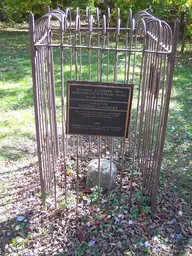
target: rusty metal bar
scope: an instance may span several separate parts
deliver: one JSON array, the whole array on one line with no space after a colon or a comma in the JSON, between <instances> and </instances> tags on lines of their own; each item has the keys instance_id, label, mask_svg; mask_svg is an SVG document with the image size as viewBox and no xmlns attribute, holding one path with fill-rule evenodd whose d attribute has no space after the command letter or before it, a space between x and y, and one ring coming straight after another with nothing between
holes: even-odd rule
<instances>
[{"instance_id":1,"label":"rusty metal bar","mask_svg":"<svg viewBox=\"0 0 192 256\"><path fill-rule=\"evenodd\" d=\"M170 58L169 59L169 66L168 75L169 73L167 84L167 88L165 104L165 110L163 118L163 125L160 136L161 136L160 139L161 137L158 153L158 159L157 164L156 177L155 177L151 202L152 202L152 206L153 210L155 210L156 204L156 197L158 189L159 180L160 172L161 161L162 159L164 142L165 138L165 134L167 125L168 113L170 100L172 83L173 79L174 66L175 62L176 51L177 43L179 36L180 22L178 19L175 23L173 40L172 43L172 54Z\"/></svg>"},{"instance_id":2,"label":"rusty metal bar","mask_svg":"<svg viewBox=\"0 0 192 256\"><path fill-rule=\"evenodd\" d=\"M89 155L90 159L97 155L98 159L98 206L101 202L100 185L100 172L101 158L110 159L110 173L108 197L108 207L110 206L112 169L113 160L122 160L118 186L118 198L120 207L121 194L124 174L125 163L128 155L132 160L132 168L128 190L130 202L135 189L133 185L134 175L134 170L138 170L141 174L141 201L146 192L150 197L154 209L157 195L159 176L167 119L173 73L176 45L173 41L177 39L178 31L177 23L173 39L170 27L164 22L157 19L145 11L141 11L132 17L132 11L127 16L127 27L121 27L120 8L117 12L116 28L111 26L110 17L110 8L107 9L107 15L100 20L99 9L96 9L96 16L92 15L88 7L86 11L86 22L82 23L78 7L76 11L75 21L73 21L70 9L49 11L34 24L34 17L30 15L30 30L34 97L39 169L43 203L45 206L45 191L54 189L55 201L56 205L56 180L55 173L59 165L57 159L60 153L63 158L65 200L67 203L67 162L72 153L76 162L76 212L78 212L80 186L79 167L84 161L84 152ZM65 85L68 78L72 80L84 80L101 82L105 81L125 84L130 83L134 84L134 107L129 132L127 139L93 136L75 135L71 136L66 134L65 128L66 122ZM54 71L60 66L60 101L56 100ZM60 26L51 25L51 18L56 18ZM59 65L54 55L56 51L59 56ZM87 64L87 72L83 67ZM173 40L172 48L169 42ZM52 38L56 34L56 41ZM69 66L67 71L65 65Z\"/></svg>"},{"instance_id":3,"label":"rusty metal bar","mask_svg":"<svg viewBox=\"0 0 192 256\"><path fill-rule=\"evenodd\" d=\"M55 97L54 88L53 90L54 85L51 83L53 82L52 77L52 58L51 49L48 45L47 50L47 61L48 81L48 101L49 117L50 135L51 153L51 162L52 166L51 171L51 180L52 178L54 182L53 187L54 185L54 194L55 208L57 207L56 194L56 175L55 177L56 168L55 170L56 164L57 155L56 150L56 141L55 134L56 136L55 129L55 120L56 116L55 109ZM48 34L48 42L51 40L50 35L50 19L48 19L48 28L47 26Z\"/></svg>"},{"instance_id":4,"label":"rusty metal bar","mask_svg":"<svg viewBox=\"0 0 192 256\"><path fill-rule=\"evenodd\" d=\"M36 72L37 68L36 63L36 54L37 54L36 50L34 46L35 42L35 29L34 16L31 12L29 16L30 32L31 51L32 65L32 73L33 83L34 103L35 119L36 129L37 145L38 155L39 171L40 177L40 181L42 197L42 202L44 209L46 206L45 187L45 183L43 178L42 161L42 155L40 139L40 132L39 121L40 123L39 116L38 96L37 89L37 83Z\"/></svg>"},{"instance_id":5,"label":"rusty metal bar","mask_svg":"<svg viewBox=\"0 0 192 256\"><path fill-rule=\"evenodd\" d=\"M43 87L44 97L44 102L45 120L46 137L46 141L47 153L46 151L48 162L48 190L50 191L52 184L51 174L52 170L51 163L51 158L50 143L49 132L50 134L49 127L49 116L48 111L49 113L48 100L48 78L47 67L46 63L47 55L46 56L47 51L46 48L43 48L43 54L42 63L44 71L43 81L44 83Z\"/></svg>"},{"instance_id":6,"label":"rusty metal bar","mask_svg":"<svg viewBox=\"0 0 192 256\"><path fill-rule=\"evenodd\" d=\"M47 153L48 153L46 141L45 122L45 118L43 110L43 80L42 82L43 76L40 75L43 73L41 67L42 69L42 61L43 63L41 56L41 50L38 54L37 52L37 66L39 67L37 70L37 82L39 86L38 95L40 111L39 112L40 121L39 125L41 133L42 151L42 163L43 173L45 184L45 190L48 191L49 189L49 179L48 177L49 173L49 169L46 169L49 167L49 163L47 161Z\"/></svg>"},{"instance_id":7,"label":"rusty metal bar","mask_svg":"<svg viewBox=\"0 0 192 256\"><path fill-rule=\"evenodd\" d=\"M91 49L100 50L106 50L114 52L128 52L132 53L137 52L143 53L143 50L137 49L132 49L118 48L114 48L106 47L104 48L96 46L91 46ZM71 49L75 48L88 49L89 51L90 47L89 46L81 45L75 45L77 46L65 44L63 45L59 44L55 44L51 43L53 44L48 44L48 46L52 47L56 47L73 48ZM148 53L163 54L171 54L171 50L167 51L161 51L159 50L158 52L153 50L145 50L144 52ZM35 47L39 48L37 47L47 46L47 44L41 44L35 43Z\"/></svg>"},{"instance_id":8,"label":"rusty metal bar","mask_svg":"<svg viewBox=\"0 0 192 256\"><path fill-rule=\"evenodd\" d=\"M79 137L77 134L77 140L76 155L76 214L78 214L78 210L79 196Z\"/></svg>"}]
</instances>

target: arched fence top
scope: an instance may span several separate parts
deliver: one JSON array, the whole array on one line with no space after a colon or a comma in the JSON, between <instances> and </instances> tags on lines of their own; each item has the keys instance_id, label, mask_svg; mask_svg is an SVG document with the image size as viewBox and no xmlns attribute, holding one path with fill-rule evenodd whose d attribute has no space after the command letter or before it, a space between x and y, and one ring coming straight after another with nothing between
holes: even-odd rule
<instances>
[{"instance_id":1,"label":"arched fence top","mask_svg":"<svg viewBox=\"0 0 192 256\"><path fill-rule=\"evenodd\" d=\"M102 14L97 7L95 14L88 7L83 15L78 7L74 13L70 9L49 11L34 23L34 15L30 13L30 31L35 114L39 168L43 204L45 204L46 192L54 189L55 205L57 204L57 173L61 174L64 181L62 185L67 203L68 193L74 188L76 199L76 211L78 211L80 201L78 197L82 180L80 176L81 167L88 163L84 161L93 157L108 159L110 153L110 167L114 158L115 162L123 161L118 165L119 173L116 180L119 190L126 194L126 201L121 203L121 196L117 195L119 203L132 206L132 199L137 188L132 184L137 182L138 191L141 195L147 195L154 209L156 204L162 155L167 122L175 56L179 30L179 23L176 24L172 40L172 30L167 23L156 18L146 11L141 11L133 15L131 10L127 11L126 20L122 20L122 14L118 8L116 17L112 16L109 8ZM65 167L73 161L76 174L76 186L69 181ZM109 187L108 206L110 206L111 177L109 178ZM136 169L140 175L133 176ZM100 189L100 178L96 185ZM98 194L98 204L102 203ZM98 161L98 173L100 173L100 166ZM74 156L74 161L70 156ZM127 174L124 178L125 170Z\"/></svg>"},{"instance_id":2,"label":"arched fence top","mask_svg":"<svg viewBox=\"0 0 192 256\"><path fill-rule=\"evenodd\" d=\"M91 13L89 8L87 7L85 12L85 16L81 18L80 10L77 7L76 11L75 18L70 9L68 8L64 11L59 9L51 11L47 13L35 22L35 36L36 34L35 43L38 45L45 43L52 29L51 24L51 19L55 19L60 23L58 28L64 32L67 30L73 30L78 31L87 29L91 34L95 30L101 30L102 35L106 35L107 31L113 30L115 35L120 36L123 31L126 32L128 31L132 37L137 36L143 37L143 43L150 39L156 41L159 45L156 50L160 50L164 52L168 52L171 51L172 43L172 31L169 25L164 21L158 19L146 11L140 11L134 15L132 15L132 10L127 11L127 19L125 25L122 22L121 16L120 9L118 8L115 27L111 22L111 12L109 7L106 13L102 18L98 8L96 8L96 12L93 14ZM60 41L62 42L62 37ZM80 22L83 20L83 23Z\"/></svg>"},{"instance_id":3,"label":"arched fence top","mask_svg":"<svg viewBox=\"0 0 192 256\"><path fill-rule=\"evenodd\" d=\"M36 43L42 42L42 44L47 37L48 39L48 33L50 32L51 28L51 19L57 19L55 20L59 21L60 27L60 29L65 31L71 22L71 13L70 9L67 9L66 12L63 11L59 9L57 9L47 13L37 20L35 24L35 30L36 38L35 39ZM69 19L69 23L68 21Z\"/></svg>"},{"instance_id":4,"label":"arched fence top","mask_svg":"<svg viewBox=\"0 0 192 256\"><path fill-rule=\"evenodd\" d=\"M133 16L133 18L135 26L133 29L135 29L136 26L138 26L138 33L142 33L142 29L146 30L146 32L145 36L151 36L160 44L163 49L167 51L171 50L172 38L172 32L171 28L166 22L159 19L158 19L146 11L141 11L139 12Z\"/></svg>"}]
</instances>

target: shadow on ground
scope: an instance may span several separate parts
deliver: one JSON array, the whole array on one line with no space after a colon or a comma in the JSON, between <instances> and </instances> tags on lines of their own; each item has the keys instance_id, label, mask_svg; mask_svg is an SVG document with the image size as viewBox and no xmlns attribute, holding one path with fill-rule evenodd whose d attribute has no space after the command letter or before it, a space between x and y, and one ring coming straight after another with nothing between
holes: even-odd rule
<instances>
[{"instance_id":1,"label":"shadow on ground","mask_svg":"<svg viewBox=\"0 0 192 256\"><path fill-rule=\"evenodd\" d=\"M36 165L25 165L14 172L1 174L1 179L5 188L0 190L1 194L1 220L0 224L1 254L5 256L14 255L37 256L35 255L47 256L58 255L56 256L72 255L76 256L85 255L115 255L151 255L151 253L159 255L188 255L192 247L192 242L190 238L192 235L192 229L190 226L190 214L185 202L178 198L171 184L164 182L160 189L156 215L138 211L135 217L131 217L130 211L126 210L126 206L118 211L111 211L93 204L85 208L81 206L77 216L74 207L69 205L63 208L60 204L57 210L54 209L54 205L51 197L47 197L47 211L43 210L41 205L38 173ZM133 202L133 207L137 207L136 202ZM64 198L64 195L60 194L60 199Z\"/></svg>"}]
</instances>

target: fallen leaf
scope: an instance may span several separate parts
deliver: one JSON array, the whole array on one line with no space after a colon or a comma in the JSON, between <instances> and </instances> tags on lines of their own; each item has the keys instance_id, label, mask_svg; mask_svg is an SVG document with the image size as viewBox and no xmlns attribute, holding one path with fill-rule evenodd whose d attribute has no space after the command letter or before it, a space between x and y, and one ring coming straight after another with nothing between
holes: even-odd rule
<instances>
[{"instance_id":1,"label":"fallen leaf","mask_svg":"<svg viewBox=\"0 0 192 256\"><path fill-rule=\"evenodd\" d=\"M91 227L91 223L89 221L87 224L88 227Z\"/></svg>"},{"instance_id":2,"label":"fallen leaf","mask_svg":"<svg viewBox=\"0 0 192 256\"><path fill-rule=\"evenodd\" d=\"M122 245L120 241L118 241L116 245L117 247L117 248L121 249L122 247Z\"/></svg>"},{"instance_id":3,"label":"fallen leaf","mask_svg":"<svg viewBox=\"0 0 192 256\"><path fill-rule=\"evenodd\" d=\"M16 242L18 243L22 243L24 239L23 238L18 236L18 237L15 238Z\"/></svg>"},{"instance_id":4,"label":"fallen leaf","mask_svg":"<svg viewBox=\"0 0 192 256\"><path fill-rule=\"evenodd\" d=\"M76 236L79 242L81 243L86 240L85 238L85 234L84 233L81 229L77 228L76 231Z\"/></svg>"},{"instance_id":5,"label":"fallen leaf","mask_svg":"<svg viewBox=\"0 0 192 256\"><path fill-rule=\"evenodd\" d=\"M135 223L131 220L129 220L128 224L131 225L133 225Z\"/></svg>"},{"instance_id":6,"label":"fallen leaf","mask_svg":"<svg viewBox=\"0 0 192 256\"><path fill-rule=\"evenodd\" d=\"M145 215L145 213L143 211L141 214L141 217L144 217Z\"/></svg>"},{"instance_id":7,"label":"fallen leaf","mask_svg":"<svg viewBox=\"0 0 192 256\"><path fill-rule=\"evenodd\" d=\"M83 191L84 193L89 195L92 194L92 190L89 188L85 188Z\"/></svg>"},{"instance_id":8,"label":"fallen leaf","mask_svg":"<svg viewBox=\"0 0 192 256\"><path fill-rule=\"evenodd\" d=\"M98 217L102 220L104 220L106 218L106 214L102 214Z\"/></svg>"},{"instance_id":9,"label":"fallen leaf","mask_svg":"<svg viewBox=\"0 0 192 256\"><path fill-rule=\"evenodd\" d=\"M122 230L121 228L116 231L117 236L121 237L125 235L124 230L123 232L123 228Z\"/></svg>"},{"instance_id":10,"label":"fallen leaf","mask_svg":"<svg viewBox=\"0 0 192 256\"><path fill-rule=\"evenodd\" d=\"M66 174L68 176L72 175L71 174L71 171L68 167Z\"/></svg>"},{"instance_id":11,"label":"fallen leaf","mask_svg":"<svg viewBox=\"0 0 192 256\"><path fill-rule=\"evenodd\" d=\"M15 227L15 231L17 231L21 229L20 225L16 225Z\"/></svg>"},{"instance_id":12,"label":"fallen leaf","mask_svg":"<svg viewBox=\"0 0 192 256\"><path fill-rule=\"evenodd\" d=\"M97 220L94 222L94 226L100 226L101 222Z\"/></svg>"},{"instance_id":13,"label":"fallen leaf","mask_svg":"<svg viewBox=\"0 0 192 256\"><path fill-rule=\"evenodd\" d=\"M147 241L145 241L144 246L146 248L150 247L151 246L149 242Z\"/></svg>"},{"instance_id":14,"label":"fallen leaf","mask_svg":"<svg viewBox=\"0 0 192 256\"><path fill-rule=\"evenodd\" d=\"M170 234L170 237L173 238L176 236L174 234Z\"/></svg>"},{"instance_id":15,"label":"fallen leaf","mask_svg":"<svg viewBox=\"0 0 192 256\"><path fill-rule=\"evenodd\" d=\"M118 223L119 222L119 218L117 217L115 217L115 223Z\"/></svg>"},{"instance_id":16,"label":"fallen leaf","mask_svg":"<svg viewBox=\"0 0 192 256\"><path fill-rule=\"evenodd\" d=\"M86 201L88 200L87 196L82 196L82 198L85 202Z\"/></svg>"},{"instance_id":17,"label":"fallen leaf","mask_svg":"<svg viewBox=\"0 0 192 256\"><path fill-rule=\"evenodd\" d=\"M17 216L16 220L19 222L21 222L26 218L23 216Z\"/></svg>"},{"instance_id":18,"label":"fallen leaf","mask_svg":"<svg viewBox=\"0 0 192 256\"><path fill-rule=\"evenodd\" d=\"M167 215L163 213L157 213L158 218L159 216L160 221L165 221L167 219Z\"/></svg>"},{"instance_id":19,"label":"fallen leaf","mask_svg":"<svg viewBox=\"0 0 192 256\"><path fill-rule=\"evenodd\" d=\"M178 233L180 234L176 234L176 238L179 239L183 238L182 237L182 234Z\"/></svg>"},{"instance_id":20,"label":"fallen leaf","mask_svg":"<svg viewBox=\"0 0 192 256\"><path fill-rule=\"evenodd\" d=\"M94 247L96 243L96 241L94 240L90 240L88 243L89 248L90 247Z\"/></svg>"},{"instance_id":21,"label":"fallen leaf","mask_svg":"<svg viewBox=\"0 0 192 256\"><path fill-rule=\"evenodd\" d=\"M171 222L173 223L177 222L176 218L172 218Z\"/></svg>"}]
</instances>

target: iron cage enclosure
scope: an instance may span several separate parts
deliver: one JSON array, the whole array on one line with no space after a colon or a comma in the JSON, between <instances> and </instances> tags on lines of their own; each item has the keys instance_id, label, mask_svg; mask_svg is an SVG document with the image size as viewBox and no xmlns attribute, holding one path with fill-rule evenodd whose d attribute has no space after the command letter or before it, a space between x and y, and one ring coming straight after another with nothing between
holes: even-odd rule
<instances>
[{"instance_id":1,"label":"iron cage enclosure","mask_svg":"<svg viewBox=\"0 0 192 256\"><path fill-rule=\"evenodd\" d=\"M100 187L100 162L102 158L110 159L110 163L114 162L118 165L117 189L118 201L121 206L121 193L126 194L128 206L132 203L133 196L138 190L141 196L140 201L146 194L154 210L156 206L160 172L168 114L177 42L179 34L179 21L175 22L174 33L167 23L156 18L144 10L132 16L131 9L127 14L127 19L125 23L121 23L120 9L118 9L116 20L112 22L109 7L104 15L97 9L93 15L87 7L85 14L80 15L80 11L77 7L76 13L72 13L70 9L49 11L35 22L33 14L30 14L30 36L32 63L32 70L37 143L40 180L43 205L46 205L46 193L49 191L53 193L56 207L58 194L57 190L62 189L64 197L67 202L70 191L75 195L76 202L74 207L78 210L82 185L81 171L87 160L98 158L98 199L101 195L99 191ZM128 138L102 137L98 136L66 135L66 99L67 89L66 84L68 80L81 81L109 82L127 84L134 84L131 118ZM68 174L68 169L75 172L72 186L70 182L71 178ZM109 185L108 198L108 205L110 205L110 196L112 192ZM58 187L58 178L62 185ZM99 199L98 204L103 203Z\"/></svg>"}]
</instances>

